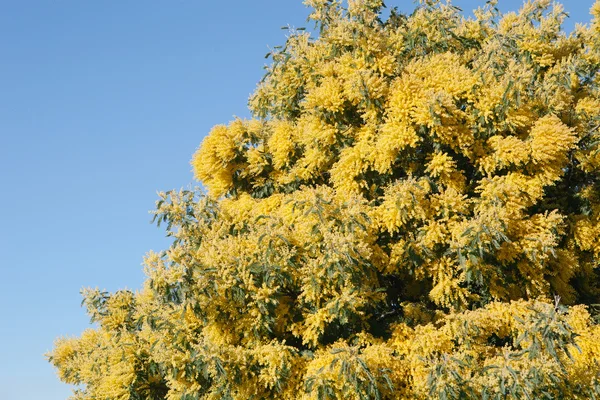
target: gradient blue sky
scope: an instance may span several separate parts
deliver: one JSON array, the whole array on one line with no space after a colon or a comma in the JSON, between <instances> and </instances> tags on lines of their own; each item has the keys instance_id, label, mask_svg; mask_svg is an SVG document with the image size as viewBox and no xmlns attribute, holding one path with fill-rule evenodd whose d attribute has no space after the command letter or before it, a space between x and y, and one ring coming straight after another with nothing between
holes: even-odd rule
<instances>
[{"instance_id":1,"label":"gradient blue sky","mask_svg":"<svg viewBox=\"0 0 600 400\"><path fill-rule=\"evenodd\" d=\"M113 291L122 288L139 288L144 278L140 263L145 252L168 247L163 231L150 224L148 210L153 209L157 191L194 185L188 160L212 125L229 122L234 116L249 117L245 102L262 75L268 46L283 44L285 32L280 29L281 25L306 26L307 11L299 0L231 0L224 2L197 0L85 0L0 0L0 221L0 400L66 399L71 389L60 382L42 354L51 349L54 338L61 335L77 335L90 325L80 303L79 289L89 286ZM571 30L574 22L589 22L588 11L594 0L577 0L565 4L571 16L565 28ZM388 4L409 12L413 7L411 0L387 0ZM516 10L522 2L515 0L500 0L501 10ZM467 11L485 2L458 0L453 2Z\"/></svg>"}]
</instances>

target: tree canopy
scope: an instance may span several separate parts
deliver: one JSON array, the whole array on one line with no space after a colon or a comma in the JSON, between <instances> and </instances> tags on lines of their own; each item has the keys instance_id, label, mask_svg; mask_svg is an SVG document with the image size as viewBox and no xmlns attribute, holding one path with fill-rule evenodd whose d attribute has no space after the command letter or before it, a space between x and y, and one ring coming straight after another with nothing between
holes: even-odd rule
<instances>
[{"instance_id":1,"label":"tree canopy","mask_svg":"<svg viewBox=\"0 0 600 400\"><path fill-rule=\"evenodd\" d=\"M501 14L492 0L468 18L456 7L436 0L421 0L410 16L388 8L379 0L306 0L317 34L290 28L285 44L267 55L272 61L249 102L254 118L214 127L191 159L195 174L207 190L161 192L154 217L174 239L170 249L145 256L146 281L140 290L107 293L94 289L84 290L84 303L95 326L76 338L60 338L49 357L64 382L79 385L73 399L600 399L600 131L600 0L592 6L593 22L565 33L563 6L546 0L527 1L518 12Z\"/></svg>"}]
</instances>

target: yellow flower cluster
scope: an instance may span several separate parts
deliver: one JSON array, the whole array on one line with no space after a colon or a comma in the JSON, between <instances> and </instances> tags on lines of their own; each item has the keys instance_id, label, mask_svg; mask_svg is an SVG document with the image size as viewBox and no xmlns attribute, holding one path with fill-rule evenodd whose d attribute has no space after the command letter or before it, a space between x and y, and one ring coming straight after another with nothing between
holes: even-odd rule
<instances>
[{"instance_id":1,"label":"yellow flower cluster","mask_svg":"<svg viewBox=\"0 0 600 400\"><path fill-rule=\"evenodd\" d=\"M146 281L140 292L84 290L87 313L99 325L76 338L59 339L49 357L62 380L78 386L75 399L482 399L587 399L600 397L600 172L600 0L592 7L593 22L568 35L560 28L565 16L561 6L546 0L528 0L519 11L500 15L493 0L466 19L454 6L438 0L421 0L411 16L392 11L384 17L382 0L307 0L321 35L292 30L285 46L271 54L273 62L249 102L255 118L214 127L192 158L193 171L207 190L160 193L154 218L165 225L174 242L168 250L145 256Z\"/></svg>"}]
</instances>

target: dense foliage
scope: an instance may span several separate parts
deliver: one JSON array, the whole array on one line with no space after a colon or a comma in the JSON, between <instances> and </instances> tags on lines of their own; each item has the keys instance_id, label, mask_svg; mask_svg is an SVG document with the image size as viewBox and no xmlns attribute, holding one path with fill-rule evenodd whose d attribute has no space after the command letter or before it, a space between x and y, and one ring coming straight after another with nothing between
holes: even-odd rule
<instances>
[{"instance_id":1,"label":"dense foliage","mask_svg":"<svg viewBox=\"0 0 600 400\"><path fill-rule=\"evenodd\" d=\"M600 0L592 6L593 22L566 34L561 27L565 14L561 6L546 0L528 1L518 13L499 14L493 0L466 19L456 7L433 0L422 0L410 16L386 10L381 0L307 0L319 33L316 38L302 30L290 30L286 45L269 54L273 60L250 102L255 119L216 126L191 160L196 174L209 191L161 193L155 216L175 240L166 252L146 256L147 281L139 292L121 291L110 294L91 289L84 292L84 302L96 327L75 338L60 338L49 357L63 381L78 385L76 399L600 399L600 327L597 322L600 287Z\"/></svg>"}]
</instances>

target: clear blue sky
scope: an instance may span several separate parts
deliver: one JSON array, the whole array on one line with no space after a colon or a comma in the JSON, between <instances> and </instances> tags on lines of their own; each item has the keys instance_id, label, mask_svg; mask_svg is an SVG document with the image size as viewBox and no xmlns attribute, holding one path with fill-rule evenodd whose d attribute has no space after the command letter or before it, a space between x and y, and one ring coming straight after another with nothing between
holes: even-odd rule
<instances>
[{"instance_id":1,"label":"clear blue sky","mask_svg":"<svg viewBox=\"0 0 600 400\"><path fill-rule=\"evenodd\" d=\"M234 116L249 117L245 102L262 75L267 47L281 44L285 40L281 25L306 26L307 11L299 0L230 0L221 4L202 0L90 0L0 0L0 221L0 400L66 399L71 389L58 381L42 354L51 349L54 338L61 335L77 335L88 326L88 319L80 305L79 289L89 286L113 291L123 287L138 289L143 281L141 259L148 250L160 250L169 246L163 231L148 223L157 191L193 185L189 162L192 154L212 125L228 122ZM566 29L571 30L575 21L589 22L588 10L594 0L579 0L566 3L571 16ZM388 5L410 10L413 6L410 0L387 0ZM454 3L468 11L484 1L465 0ZM520 1L500 0L502 10L518 9Z\"/></svg>"}]
</instances>

